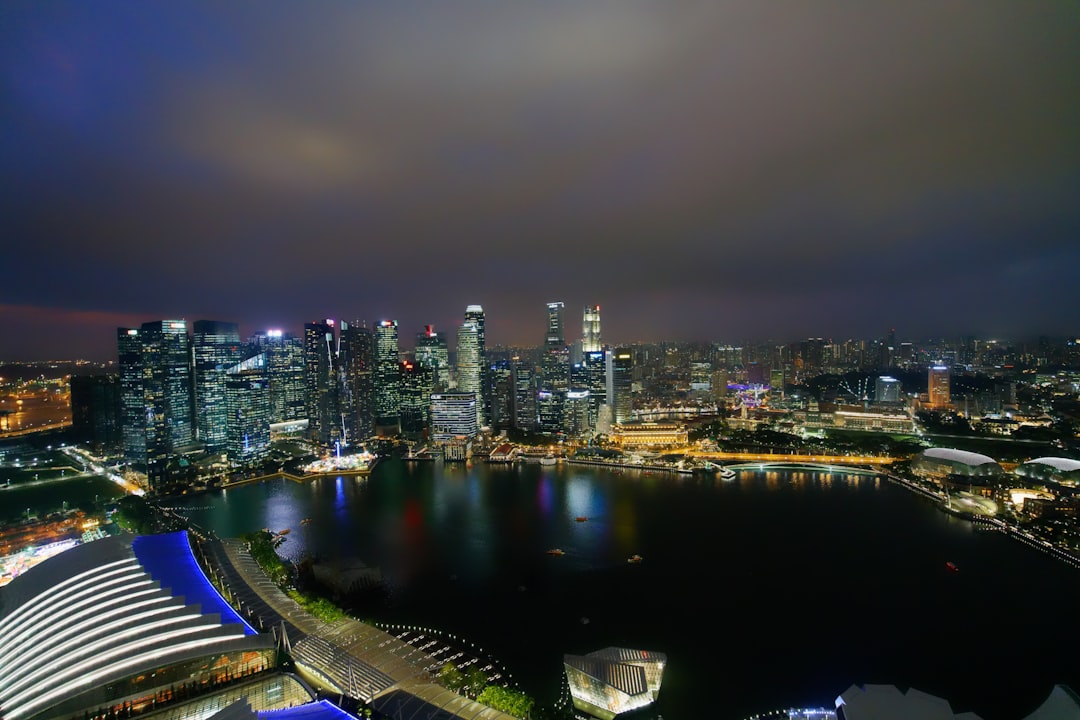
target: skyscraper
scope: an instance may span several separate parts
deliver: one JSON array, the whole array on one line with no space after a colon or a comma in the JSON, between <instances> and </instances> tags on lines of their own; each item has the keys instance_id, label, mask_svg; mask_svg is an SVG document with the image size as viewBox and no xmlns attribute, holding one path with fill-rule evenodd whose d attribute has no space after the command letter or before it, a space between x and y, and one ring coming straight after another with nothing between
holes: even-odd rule
<instances>
[{"instance_id":1,"label":"skyscraper","mask_svg":"<svg viewBox=\"0 0 1080 720\"><path fill-rule=\"evenodd\" d=\"M486 345L485 314L481 304L467 305L465 313L465 322L474 322L477 329L477 342L479 375L478 380L479 391L478 400L478 425L482 426L490 421L492 400L491 387L488 377L490 370Z\"/></svg>"},{"instance_id":2,"label":"skyscraper","mask_svg":"<svg viewBox=\"0 0 1080 720\"><path fill-rule=\"evenodd\" d=\"M444 334L435 331L432 325L426 325L424 330L417 333L414 354L417 364L423 367L429 368L434 372L433 380L436 392L448 389L450 380L450 371L447 342Z\"/></svg>"},{"instance_id":3,"label":"skyscraper","mask_svg":"<svg viewBox=\"0 0 1080 720\"><path fill-rule=\"evenodd\" d=\"M237 323L203 320L198 320L193 324L196 429L199 441L203 443L207 452L213 453L225 450L226 438L225 375L227 370L241 360L241 347Z\"/></svg>"},{"instance_id":4,"label":"skyscraper","mask_svg":"<svg viewBox=\"0 0 1080 720\"><path fill-rule=\"evenodd\" d=\"M335 334L335 321L331 319L304 324L304 353L305 383L307 390L307 416L309 420L309 432L314 439L324 444L329 445L341 440L340 383L338 361L338 340Z\"/></svg>"},{"instance_id":5,"label":"skyscraper","mask_svg":"<svg viewBox=\"0 0 1080 720\"><path fill-rule=\"evenodd\" d=\"M609 352L607 356L607 401L612 411L612 421L616 423L624 423L632 420L632 407L631 396L632 384L633 356L629 349L621 348Z\"/></svg>"},{"instance_id":6,"label":"skyscraper","mask_svg":"<svg viewBox=\"0 0 1080 720\"><path fill-rule=\"evenodd\" d=\"M432 369L404 359L400 364L401 392L401 431L407 435L419 438L428 427L430 406L430 398L433 393L433 373Z\"/></svg>"},{"instance_id":7,"label":"skyscraper","mask_svg":"<svg viewBox=\"0 0 1080 720\"><path fill-rule=\"evenodd\" d=\"M225 399L227 423L226 430L226 450L231 466L249 466L267 458L270 446L270 420L271 398L265 354L260 353L237 364L226 370Z\"/></svg>"},{"instance_id":8,"label":"skyscraper","mask_svg":"<svg viewBox=\"0 0 1080 720\"><path fill-rule=\"evenodd\" d=\"M542 432L559 432L562 428L562 404L569 386L569 350L565 342L563 318L564 302L552 302L547 304L548 319L543 352L541 359L541 374L537 405L539 428Z\"/></svg>"},{"instance_id":9,"label":"skyscraper","mask_svg":"<svg viewBox=\"0 0 1080 720\"><path fill-rule=\"evenodd\" d=\"M375 329L375 354L374 379L375 401L374 405L376 432L385 435L396 435L400 429L400 388L398 331L397 320L382 320Z\"/></svg>"},{"instance_id":10,"label":"skyscraper","mask_svg":"<svg viewBox=\"0 0 1080 720\"><path fill-rule=\"evenodd\" d=\"M940 409L948 407L951 402L950 379L950 372L948 367L942 364L937 364L929 367L928 376L928 403L931 408Z\"/></svg>"},{"instance_id":11,"label":"skyscraper","mask_svg":"<svg viewBox=\"0 0 1080 720\"><path fill-rule=\"evenodd\" d=\"M430 395L430 440L437 442L445 442L460 437L471 439L476 436L478 427L476 423L477 412L476 407L476 397L474 393L452 392L454 393L438 393Z\"/></svg>"},{"instance_id":12,"label":"skyscraper","mask_svg":"<svg viewBox=\"0 0 1080 720\"><path fill-rule=\"evenodd\" d=\"M162 490L169 480L169 463L176 449L193 443L191 349L185 320L165 320L146 323L139 329L118 328L118 351L120 366L122 435L125 459L145 466L150 489L154 492Z\"/></svg>"},{"instance_id":13,"label":"skyscraper","mask_svg":"<svg viewBox=\"0 0 1080 720\"><path fill-rule=\"evenodd\" d=\"M467 320L459 328L456 354L457 374L457 390L461 393L472 393L476 396L478 416L477 421L478 426L483 424L481 381L480 338L479 329L475 321Z\"/></svg>"},{"instance_id":14,"label":"skyscraper","mask_svg":"<svg viewBox=\"0 0 1080 720\"><path fill-rule=\"evenodd\" d=\"M527 358L513 357L511 361L511 366L514 401L513 407L514 427L523 430L534 430L537 426L537 389L535 379L534 366Z\"/></svg>"},{"instance_id":15,"label":"skyscraper","mask_svg":"<svg viewBox=\"0 0 1080 720\"><path fill-rule=\"evenodd\" d=\"M374 337L370 329L360 324L342 322L340 337L340 364L342 368L342 412L344 417L345 437L346 444L353 445L374 434Z\"/></svg>"},{"instance_id":16,"label":"skyscraper","mask_svg":"<svg viewBox=\"0 0 1080 720\"><path fill-rule=\"evenodd\" d=\"M271 397L270 422L276 423L307 418L303 343L301 339L277 329L272 329L262 333L258 333L249 338L249 351L253 354L264 353L266 357L267 374Z\"/></svg>"},{"instance_id":17,"label":"skyscraper","mask_svg":"<svg viewBox=\"0 0 1080 720\"><path fill-rule=\"evenodd\" d=\"M584 310L583 320L582 351L584 353L596 352L602 350L602 346L600 328L600 307L596 305L594 306L586 306Z\"/></svg>"},{"instance_id":18,"label":"skyscraper","mask_svg":"<svg viewBox=\"0 0 1080 720\"><path fill-rule=\"evenodd\" d=\"M72 438L77 442L89 443L99 451L113 451L121 445L120 422L120 385L118 376L114 374L100 375L71 375L70 382L72 418Z\"/></svg>"}]
</instances>

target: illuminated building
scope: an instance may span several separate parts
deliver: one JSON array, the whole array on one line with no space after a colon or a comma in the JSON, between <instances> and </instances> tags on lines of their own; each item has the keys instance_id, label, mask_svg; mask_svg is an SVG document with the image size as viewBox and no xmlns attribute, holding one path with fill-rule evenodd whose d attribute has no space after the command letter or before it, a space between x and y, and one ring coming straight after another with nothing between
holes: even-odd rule
<instances>
[{"instance_id":1,"label":"illuminated building","mask_svg":"<svg viewBox=\"0 0 1080 720\"><path fill-rule=\"evenodd\" d=\"M618 446L625 449L653 447L660 447L683 446L688 442L688 432L685 426L679 423L630 422L612 425L611 440Z\"/></svg>"},{"instance_id":2,"label":"illuminated building","mask_svg":"<svg viewBox=\"0 0 1080 720\"><path fill-rule=\"evenodd\" d=\"M456 354L457 376L457 392L472 393L476 395L479 401L477 406L478 416L477 421L478 425L483 425L484 421L482 410L481 374L480 339L479 329L475 321L467 320L459 327L458 333Z\"/></svg>"},{"instance_id":3,"label":"illuminated building","mask_svg":"<svg viewBox=\"0 0 1080 720\"><path fill-rule=\"evenodd\" d=\"M185 532L145 536L115 535L75 547L28 570L0 590L0 702L5 720L36 720L98 716L128 708L136 714L176 700L173 688L190 683L199 688L224 687L238 678L274 669L276 652L273 634L257 632L220 596L199 567Z\"/></svg>"},{"instance_id":4,"label":"illuminated building","mask_svg":"<svg viewBox=\"0 0 1080 720\"><path fill-rule=\"evenodd\" d=\"M477 435L476 409L477 401L475 392L451 392L449 393L435 393L430 396L430 439L435 442L447 442L459 437L471 439Z\"/></svg>"},{"instance_id":5,"label":"illuminated building","mask_svg":"<svg viewBox=\"0 0 1080 720\"><path fill-rule=\"evenodd\" d=\"M928 373L928 401L929 407L937 409L946 408L950 405L951 400L950 387L950 372L947 366L939 364L930 366Z\"/></svg>"},{"instance_id":6,"label":"illuminated building","mask_svg":"<svg viewBox=\"0 0 1080 720\"><path fill-rule=\"evenodd\" d=\"M340 418L340 397L338 375L338 341L335 335L335 321L331 319L304 324L304 348L303 352L307 395L307 416L309 420L309 427L314 439L328 446L341 439Z\"/></svg>"},{"instance_id":7,"label":"illuminated building","mask_svg":"<svg viewBox=\"0 0 1080 720\"><path fill-rule=\"evenodd\" d=\"M117 328L119 380L120 386L120 414L121 450L126 461L141 463L145 461L146 440L144 427L146 414L142 386L142 347L138 329L130 328Z\"/></svg>"},{"instance_id":8,"label":"illuminated building","mask_svg":"<svg viewBox=\"0 0 1080 720\"><path fill-rule=\"evenodd\" d=\"M396 435L400 429L400 397L399 352L397 322L393 320L382 320L375 329L374 387L375 397L374 408L376 432L381 435Z\"/></svg>"},{"instance_id":9,"label":"illuminated building","mask_svg":"<svg viewBox=\"0 0 1080 720\"><path fill-rule=\"evenodd\" d=\"M606 360L607 404L611 406L613 423L626 423L632 419L632 386L633 356L629 349L624 348L608 352Z\"/></svg>"},{"instance_id":10,"label":"illuminated building","mask_svg":"<svg viewBox=\"0 0 1080 720\"><path fill-rule=\"evenodd\" d=\"M219 452L224 449L226 441L225 434L225 376L226 370L241 360L241 350L238 325L234 323L198 319L193 325L194 379L197 437L209 453Z\"/></svg>"},{"instance_id":11,"label":"illuminated building","mask_svg":"<svg viewBox=\"0 0 1080 720\"><path fill-rule=\"evenodd\" d=\"M1080 486L1080 461L1073 459L1054 457L1040 457L1020 463L1013 471L1017 476L1034 481L1051 482L1074 487Z\"/></svg>"},{"instance_id":12,"label":"illuminated building","mask_svg":"<svg viewBox=\"0 0 1080 720\"><path fill-rule=\"evenodd\" d=\"M307 419L303 346L301 339L277 329L272 329L262 333L258 333L249 338L248 345L256 353L266 354L267 374L270 388L271 402L271 423L279 423Z\"/></svg>"},{"instance_id":13,"label":"illuminated building","mask_svg":"<svg viewBox=\"0 0 1080 720\"><path fill-rule=\"evenodd\" d=\"M554 390L540 389L537 393L536 404L537 408L538 428L541 432L552 433L562 432L564 428L564 409L567 390Z\"/></svg>"},{"instance_id":14,"label":"illuminated building","mask_svg":"<svg viewBox=\"0 0 1080 720\"><path fill-rule=\"evenodd\" d=\"M430 397L433 392L433 371L414 362L403 360L400 365L401 391L401 429L403 433L415 436L421 435L428 427L428 419L430 403Z\"/></svg>"},{"instance_id":15,"label":"illuminated building","mask_svg":"<svg viewBox=\"0 0 1080 720\"><path fill-rule=\"evenodd\" d=\"M562 430L562 409L565 393L569 389L570 353L565 341L563 317L564 302L552 302L547 304L548 320L540 366L539 391L537 398L538 429L543 432L554 433Z\"/></svg>"},{"instance_id":16,"label":"illuminated building","mask_svg":"<svg viewBox=\"0 0 1080 720\"><path fill-rule=\"evenodd\" d=\"M594 429L599 421L601 409L607 402L607 366L606 357L607 353L603 350L584 353L583 359L584 363L585 381L584 385L590 392L590 423Z\"/></svg>"},{"instance_id":17,"label":"illuminated building","mask_svg":"<svg viewBox=\"0 0 1080 720\"><path fill-rule=\"evenodd\" d=\"M268 456L270 446L270 421L271 399L266 369L266 355L261 353L226 370L225 388L226 448L229 461L234 466L247 466L263 460Z\"/></svg>"},{"instance_id":18,"label":"illuminated building","mask_svg":"<svg viewBox=\"0 0 1080 720\"><path fill-rule=\"evenodd\" d=\"M70 379L72 422L72 439L77 442L90 444L99 451L111 451L121 446L122 439L120 431L120 404L121 398L119 377L113 373L108 375L72 375Z\"/></svg>"},{"instance_id":19,"label":"illuminated building","mask_svg":"<svg viewBox=\"0 0 1080 720\"><path fill-rule=\"evenodd\" d=\"M601 351L602 347L600 328L600 308L597 304L596 306L586 306L584 310L583 317L582 354Z\"/></svg>"},{"instance_id":20,"label":"illuminated building","mask_svg":"<svg viewBox=\"0 0 1080 720\"><path fill-rule=\"evenodd\" d=\"M125 458L130 462L145 465L151 491L157 491L167 483L169 461L177 448L191 444L194 440L192 417L190 344L185 320L166 320L142 324L141 330L118 328L118 346L121 392L121 429Z\"/></svg>"},{"instance_id":21,"label":"illuminated building","mask_svg":"<svg viewBox=\"0 0 1080 720\"><path fill-rule=\"evenodd\" d=\"M512 362L508 360L500 360L490 364L488 370L488 382L490 386L490 394L492 399L491 412L488 422L495 429L508 429L514 426L514 392Z\"/></svg>"},{"instance_id":22,"label":"illuminated building","mask_svg":"<svg viewBox=\"0 0 1080 720\"><path fill-rule=\"evenodd\" d=\"M513 410L514 422L514 427L524 430L534 430L537 425L537 390L533 365L526 358L514 357L511 361L511 366L514 400Z\"/></svg>"},{"instance_id":23,"label":"illuminated building","mask_svg":"<svg viewBox=\"0 0 1080 720\"><path fill-rule=\"evenodd\" d=\"M341 370L341 404L344 444L354 445L374 435L374 337L370 329L361 325L342 322L339 347L340 352L339 363Z\"/></svg>"},{"instance_id":24,"label":"illuminated building","mask_svg":"<svg viewBox=\"0 0 1080 720\"><path fill-rule=\"evenodd\" d=\"M951 476L959 476L979 478L991 477L1003 474L1003 470L997 462L988 456L972 452L946 448L929 448L915 455L911 462L911 470L918 475L941 481Z\"/></svg>"},{"instance_id":25,"label":"illuminated building","mask_svg":"<svg viewBox=\"0 0 1080 720\"><path fill-rule=\"evenodd\" d=\"M475 323L477 331L478 393L479 402L478 407L478 423L482 426L490 422L492 398L490 383L488 377L489 368L487 351L485 326L486 320L484 310L480 304L467 305L464 318L466 323Z\"/></svg>"},{"instance_id":26,"label":"illuminated building","mask_svg":"<svg viewBox=\"0 0 1080 720\"><path fill-rule=\"evenodd\" d=\"M594 426L594 422L591 417L590 406L590 394L588 389L569 389L565 395L563 413L564 417L563 424L565 432L572 436L581 436L591 432Z\"/></svg>"},{"instance_id":27,"label":"illuminated building","mask_svg":"<svg viewBox=\"0 0 1080 720\"><path fill-rule=\"evenodd\" d=\"M450 367L449 363L447 342L444 334L435 331L432 325L426 325L424 331L417 333L416 338L414 357L418 365L432 369L434 374L433 379L436 391L446 391L449 387Z\"/></svg>"},{"instance_id":28,"label":"illuminated building","mask_svg":"<svg viewBox=\"0 0 1080 720\"><path fill-rule=\"evenodd\" d=\"M897 379L890 376L879 376L875 382L875 402L882 403L897 403L901 401L901 383Z\"/></svg>"},{"instance_id":29,"label":"illuminated building","mask_svg":"<svg viewBox=\"0 0 1080 720\"><path fill-rule=\"evenodd\" d=\"M644 707L655 701L661 688L663 674L667 659L663 653L613 647L583 655L564 655L564 669L575 708L604 720L611 720L619 714Z\"/></svg>"}]
</instances>

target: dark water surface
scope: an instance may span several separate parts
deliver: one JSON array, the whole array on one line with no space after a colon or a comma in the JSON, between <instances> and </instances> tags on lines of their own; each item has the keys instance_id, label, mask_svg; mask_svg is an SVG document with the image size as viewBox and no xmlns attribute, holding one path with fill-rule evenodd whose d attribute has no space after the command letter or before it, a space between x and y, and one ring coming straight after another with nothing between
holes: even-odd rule
<instances>
[{"instance_id":1,"label":"dark water surface","mask_svg":"<svg viewBox=\"0 0 1080 720\"><path fill-rule=\"evenodd\" d=\"M386 599L363 614L381 621L424 625L466 637L505 664L523 690L547 704L559 694L563 653L582 654L612 645L663 652L669 660L655 713L669 720L700 717L733 718L793 705L828 705L853 683L890 683L946 697L956 711L971 710L988 720L1017 720L1033 710L1058 682L1080 689L1079 626L1072 615L1080 605L1080 572L997 533L981 532L882 479L808 472L743 472L735 481L574 466L465 466L385 461L365 480L329 477L303 484L280 480L197 496L185 502L193 521L226 537L265 527L292 530L280 551L294 558L307 551L324 558L355 558L382 568ZM946 560L959 565L960 573L948 573ZM544 551L558 547L567 554L553 557ZM644 557L639 564L626 563L633 553Z\"/></svg>"}]
</instances>

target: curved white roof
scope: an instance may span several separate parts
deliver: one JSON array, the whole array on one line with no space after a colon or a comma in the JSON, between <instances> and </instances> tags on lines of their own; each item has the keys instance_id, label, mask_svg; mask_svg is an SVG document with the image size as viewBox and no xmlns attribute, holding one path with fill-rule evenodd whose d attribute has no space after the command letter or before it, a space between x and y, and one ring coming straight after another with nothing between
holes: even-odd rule
<instances>
[{"instance_id":1,"label":"curved white roof","mask_svg":"<svg viewBox=\"0 0 1080 720\"><path fill-rule=\"evenodd\" d=\"M1036 464L1049 466L1063 472L1070 472L1080 470L1080 461L1072 459L1056 457L1043 457L1039 458L1033 459L1024 462L1023 465Z\"/></svg>"},{"instance_id":2,"label":"curved white roof","mask_svg":"<svg viewBox=\"0 0 1080 720\"><path fill-rule=\"evenodd\" d=\"M958 462L971 466L976 466L996 462L993 458L977 453L955 449L945 448L930 448L921 453L926 457Z\"/></svg>"},{"instance_id":3,"label":"curved white roof","mask_svg":"<svg viewBox=\"0 0 1080 720\"><path fill-rule=\"evenodd\" d=\"M270 644L229 607L201 573L183 532L168 535L106 538L72 549L41 564L15 579L0 594L0 702L6 720L34 717L71 698L139 672L230 650L247 650Z\"/></svg>"}]
</instances>

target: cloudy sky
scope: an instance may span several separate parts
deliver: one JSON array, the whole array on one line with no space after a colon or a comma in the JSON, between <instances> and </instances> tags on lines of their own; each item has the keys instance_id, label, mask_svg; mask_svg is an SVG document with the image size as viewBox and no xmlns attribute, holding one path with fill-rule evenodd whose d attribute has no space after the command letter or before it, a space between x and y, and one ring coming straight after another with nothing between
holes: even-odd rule
<instances>
[{"instance_id":1,"label":"cloudy sky","mask_svg":"<svg viewBox=\"0 0 1080 720\"><path fill-rule=\"evenodd\" d=\"M1080 6L1074 1L807 0L364 2L72 2L7 0L0 7L0 360L115 356L115 327L172 317L237 321L245 334L271 326L297 331L313 318L398 319L405 346L425 323L451 332L471 302L487 310L489 344L538 344L545 330L545 302L566 302L570 341L579 336L582 305L600 303L606 341L882 336L893 326L904 339L966 334L993 336L1080 333L1080 307L1074 285L1080 261Z\"/></svg>"}]
</instances>

